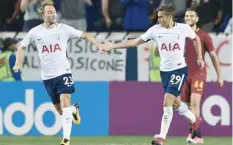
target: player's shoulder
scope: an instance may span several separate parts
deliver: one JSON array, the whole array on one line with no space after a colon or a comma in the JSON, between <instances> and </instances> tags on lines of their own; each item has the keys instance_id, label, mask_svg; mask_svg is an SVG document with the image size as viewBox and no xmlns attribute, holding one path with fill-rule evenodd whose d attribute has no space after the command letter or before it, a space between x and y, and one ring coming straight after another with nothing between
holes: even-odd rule
<instances>
[{"instance_id":1,"label":"player's shoulder","mask_svg":"<svg viewBox=\"0 0 233 145\"><path fill-rule=\"evenodd\" d=\"M57 27L59 28L63 28L69 26L63 23L57 23Z\"/></svg>"},{"instance_id":2,"label":"player's shoulder","mask_svg":"<svg viewBox=\"0 0 233 145\"><path fill-rule=\"evenodd\" d=\"M68 28L74 28L68 25L63 23L57 23L57 27L60 29L68 29L66 28L70 29Z\"/></svg>"},{"instance_id":3,"label":"player's shoulder","mask_svg":"<svg viewBox=\"0 0 233 145\"><path fill-rule=\"evenodd\" d=\"M163 28L160 24L156 24L152 26L148 29L151 30L159 29Z\"/></svg>"},{"instance_id":4,"label":"player's shoulder","mask_svg":"<svg viewBox=\"0 0 233 145\"><path fill-rule=\"evenodd\" d=\"M40 32L43 28L41 23L40 25L38 25L30 29L32 30L28 31L31 33L35 33Z\"/></svg>"},{"instance_id":5,"label":"player's shoulder","mask_svg":"<svg viewBox=\"0 0 233 145\"><path fill-rule=\"evenodd\" d=\"M206 37L204 38L209 37L210 37L209 33L206 31L202 29L198 28L197 35L200 37Z\"/></svg>"},{"instance_id":6,"label":"player's shoulder","mask_svg":"<svg viewBox=\"0 0 233 145\"><path fill-rule=\"evenodd\" d=\"M188 24L176 22L175 24L177 27L184 28L190 27Z\"/></svg>"},{"instance_id":7,"label":"player's shoulder","mask_svg":"<svg viewBox=\"0 0 233 145\"><path fill-rule=\"evenodd\" d=\"M205 35L209 35L210 34L206 31L200 28L198 28L198 33Z\"/></svg>"}]
</instances>

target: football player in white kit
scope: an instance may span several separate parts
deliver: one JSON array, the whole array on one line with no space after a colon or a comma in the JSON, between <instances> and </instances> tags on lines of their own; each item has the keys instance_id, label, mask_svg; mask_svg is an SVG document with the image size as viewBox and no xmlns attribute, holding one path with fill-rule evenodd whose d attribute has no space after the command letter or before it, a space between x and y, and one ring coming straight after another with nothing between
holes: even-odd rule
<instances>
[{"instance_id":1,"label":"football player in white kit","mask_svg":"<svg viewBox=\"0 0 233 145\"><path fill-rule=\"evenodd\" d=\"M70 64L66 55L67 49L67 44L68 40L76 37L88 40L99 48L105 46L99 43L95 38L88 34L69 26L64 24L60 24L56 23L56 10L53 1L49 0L45 0L42 4L39 11L44 21L44 23L33 28L27 34L22 41L17 51L15 65L13 69L17 73L22 63L23 52L24 48L28 47L32 42L35 43L38 51L41 65L41 75L46 89L57 111L62 117L63 139L60 145L70 145L70 137L72 125L72 118L75 124L80 124L81 119L79 113L79 106L76 104L70 106L71 94L75 91L71 71Z\"/></svg>"},{"instance_id":2,"label":"football player in white kit","mask_svg":"<svg viewBox=\"0 0 233 145\"><path fill-rule=\"evenodd\" d=\"M152 40L156 42L158 47L161 59L160 66L160 70L162 83L165 93L164 97L163 110L163 114L161 124L160 134L154 136L154 140L152 142L153 145L163 145L165 141L173 116L173 108L181 115L188 119L192 125L194 131L199 128L202 121L201 118L197 117L188 109L187 105L180 101L178 98L180 95L182 87L187 77L187 69L184 56L185 46L185 39L188 38L193 40L196 48L197 56L197 62L201 67L205 66L202 58L201 47L200 39L191 28L189 25L181 23L174 22L173 18L175 13L175 9L172 4L168 4L161 7L158 11L158 18L159 24L155 25L150 28L142 35L139 38L120 43L114 44L109 43L109 48L104 51L108 51L114 48L128 48L132 47L135 48L139 45L148 41L148 40Z\"/></svg>"}]
</instances>

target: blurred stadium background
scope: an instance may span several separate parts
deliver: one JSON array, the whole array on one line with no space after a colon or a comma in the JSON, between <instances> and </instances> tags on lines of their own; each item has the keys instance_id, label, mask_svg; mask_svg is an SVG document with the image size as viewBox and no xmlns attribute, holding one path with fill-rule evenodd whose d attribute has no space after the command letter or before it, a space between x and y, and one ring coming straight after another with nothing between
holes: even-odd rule
<instances>
[{"instance_id":1,"label":"blurred stadium background","mask_svg":"<svg viewBox=\"0 0 233 145\"><path fill-rule=\"evenodd\" d=\"M74 39L69 42L68 56L70 60L75 82L76 91L71 100L80 104L81 108L82 122L80 126L73 125L71 144L90 145L149 145L154 134L159 132L162 113L163 92L159 77L159 58L154 51L154 44L150 43L140 45L137 49L121 50L115 50L105 55L100 54L95 46L82 40ZM157 22L156 17L157 9L161 3L173 2L177 7L176 20L182 23L185 10L192 5L197 7L200 15L200 27L209 32L220 60L223 77L225 84L220 90L216 85L216 75L210 57L206 55L208 73L207 82L202 102L201 113L204 120L202 131L206 145L232 145L232 19L232 0L136 0L130 8L127 0L54 0L58 11L58 21L64 23L71 18L75 21L81 21L82 24L73 26L84 31L88 31L99 40L105 42L119 42L138 37L149 27ZM58 144L61 139L61 122L51 103L40 78L39 60L35 46L31 45L26 49L22 67L23 81L4 82L0 80L1 99L0 104L0 145L47 145ZM41 22L36 10L39 5L40 0L0 0L0 44L0 48L8 47L13 44L20 42L30 28ZM168 136L167 145L186 145L185 139L188 134L188 122L176 114L173 120ZM11 38L15 41L4 43L5 38ZM109 11L103 8L103 4L109 1L109 5L106 6ZM107 12L110 16L110 20L105 16ZM133 6L136 11L130 11ZM135 5L140 5L140 9Z\"/></svg>"}]
</instances>

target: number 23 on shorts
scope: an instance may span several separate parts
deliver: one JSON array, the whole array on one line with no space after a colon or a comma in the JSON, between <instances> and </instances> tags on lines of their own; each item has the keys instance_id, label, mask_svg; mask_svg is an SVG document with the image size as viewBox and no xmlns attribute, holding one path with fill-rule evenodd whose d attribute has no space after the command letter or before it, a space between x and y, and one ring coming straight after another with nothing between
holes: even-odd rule
<instances>
[{"instance_id":1,"label":"number 23 on shorts","mask_svg":"<svg viewBox=\"0 0 233 145\"><path fill-rule=\"evenodd\" d=\"M73 80L71 76L65 76L64 78L63 76L64 85L68 86L68 87L73 85L74 81L73 83Z\"/></svg>"}]
</instances>

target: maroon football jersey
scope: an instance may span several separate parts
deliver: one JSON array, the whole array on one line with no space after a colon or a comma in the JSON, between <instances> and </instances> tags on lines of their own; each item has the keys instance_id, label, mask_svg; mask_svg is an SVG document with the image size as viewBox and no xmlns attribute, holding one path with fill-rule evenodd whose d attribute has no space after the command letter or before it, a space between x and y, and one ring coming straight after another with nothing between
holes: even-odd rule
<instances>
[{"instance_id":1,"label":"maroon football jersey","mask_svg":"<svg viewBox=\"0 0 233 145\"><path fill-rule=\"evenodd\" d=\"M199 65L198 67L197 60L197 55L193 40L187 40L186 45L186 51L185 55L186 61L188 68L188 77L192 77L194 75L202 75L206 76L206 64L205 67L202 69L201 70ZM201 42L202 50L202 55L204 61L206 51L209 52L213 51L214 49L213 43L211 38L208 33L203 30L198 28L196 31L197 36L199 36Z\"/></svg>"}]
</instances>

